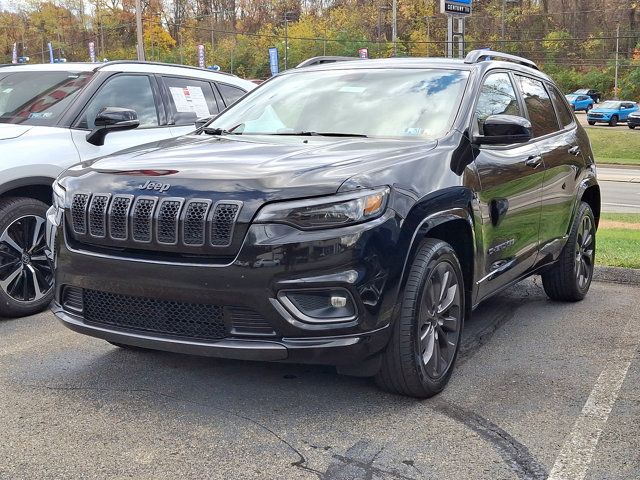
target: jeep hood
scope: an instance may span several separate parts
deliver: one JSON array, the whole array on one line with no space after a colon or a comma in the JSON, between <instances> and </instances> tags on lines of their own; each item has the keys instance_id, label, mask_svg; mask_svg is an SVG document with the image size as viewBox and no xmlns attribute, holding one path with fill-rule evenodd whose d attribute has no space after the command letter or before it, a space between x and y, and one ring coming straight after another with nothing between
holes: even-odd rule
<instances>
[{"instance_id":1,"label":"jeep hood","mask_svg":"<svg viewBox=\"0 0 640 480\"><path fill-rule=\"evenodd\" d=\"M378 186L376 172L403 161L415 161L437 146L437 141L353 138L283 136L211 136L206 134L185 136L140 147L68 169L63 180L66 190L190 197L205 196L213 198L223 196L228 199L269 201L281 199L307 197L335 193L345 181L357 174L359 187ZM169 186L161 192L139 188L148 181Z\"/></svg>"}]
</instances>

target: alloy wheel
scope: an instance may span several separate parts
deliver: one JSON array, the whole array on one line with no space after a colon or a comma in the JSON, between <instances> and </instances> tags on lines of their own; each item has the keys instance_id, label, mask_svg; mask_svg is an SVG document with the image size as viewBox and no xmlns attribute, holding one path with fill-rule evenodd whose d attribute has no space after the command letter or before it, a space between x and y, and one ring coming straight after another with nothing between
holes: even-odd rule
<instances>
[{"instance_id":1,"label":"alloy wheel","mask_svg":"<svg viewBox=\"0 0 640 480\"><path fill-rule=\"evenodd\" d=\"M45 219L36 215L27 215L17 219L6 228L0 237L0 288L9 296L18 302L28 302L37 301L44 297L52 289L54 279L52 266L46 254Z\"/></svg>"},{"instance_id":2,"label":"alloy wheel","mask_svg":"<svg viewBox=\"0 0 640 480\"><path fill-rule=\"evenodd\" d=\"M419 352L427 374L434 379L442 377L448 370L454 360L457 347L462 319L461 296L461 289L453 267L448 261L443 261L435 266L426 282L419 311L418 331L419 335Z\"/></svg>"},{"instance_id":3,"label":"alloy wheel","mask_svg":"<svg viewBox=\"0 0 640 480\"><path fill-rule=\"evenodd\" d=\"M595 231L593 222L589 216L585 215L582 219L578 230L576 239L575 264L575 273L579 288L584 289L588 284L593 274L595 245Z\"/></svg>"}]
</instances>

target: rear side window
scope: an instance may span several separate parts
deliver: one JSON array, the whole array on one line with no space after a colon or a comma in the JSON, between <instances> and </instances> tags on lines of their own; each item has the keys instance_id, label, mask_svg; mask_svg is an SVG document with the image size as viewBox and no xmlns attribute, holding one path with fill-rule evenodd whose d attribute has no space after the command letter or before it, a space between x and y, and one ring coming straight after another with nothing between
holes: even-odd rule
<instances>
[{"instance_id":1,"label":"rear side window","mask_svg":"<svg viewBox=\"0 0 640 480\"><path fill-rule=\"evenodd\" d=\"M246 93L245 91L238 87L220 83L217 83L218 88L226 105L229 106L234 103Z\"/></svg>"},{"instance_id":2,"label":"rear side window","mask_svg":"<svg viewBox=\"0 0 640 480\"><path fill-rule=\"evenodd\" d=\"M489 115L505 114L519 116L523 116L518 103L517 97L509 76L507 73L494 73L486 77L482 86L476 107L476 116L478 123L479 132L483 132L482 127L484 122Z\"/></svg>"},{"instance_id":3,"label":"rear side window","mask_svg":"<svg viewBox=\"0 0 640 480\"><path fill-rule=\"evenodd\" d=\"M573 114L569 110L562 98L562 97L556 88L550 86L549 91L556 109L561 124L565 127L573 123L574 119ZM581 98L580 96L579 100L586 100L587 97Z\"/></svg>"},{"instance_id":4,"label":"rear side window","mask_svg":"<svg viewBox=\"0 0 640 480\"><path fill-rule=\"evenodd\" d=\"M516 76L518 84L526 106L533 129L534 137L540 137L558 131L559 127L558 121L550 98L544 87L542 82L528 77Z\"/></svg>"},{"instance_id":5,"label":"rear side window","mask_svg":"<svg viewBox=\"0 0 640 480\"><path fill-rule=\"evenodd\" d=\"M162 77L169 91L169 99L173 113L175 125L192 125L197 118L205 118L218 113L219 109L211 86L209 82L189 78L175 77Z\"/></svg>"}]
</instances>

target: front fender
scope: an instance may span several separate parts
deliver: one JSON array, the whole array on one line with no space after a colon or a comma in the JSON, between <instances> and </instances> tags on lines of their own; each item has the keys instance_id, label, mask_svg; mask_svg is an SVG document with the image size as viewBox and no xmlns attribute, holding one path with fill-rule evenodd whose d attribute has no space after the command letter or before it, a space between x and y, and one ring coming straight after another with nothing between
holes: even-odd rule
<instances>
[{"instance_id":1,"label":"front fender","mask_svg":"<svg viewBox=\"0 0 640 480\"><path fill-rule=\"evenodd\" d=\"M475 265L476 253L476 242L472 208L474 197L473 191L467 187L459 186L448 188L429 194L418 201L409 212L403 223L398 244L399 251L404 252L404 256L397 289L395 293L396 305L406 282L412 259L422 239L426 237L434 229L449 222L462 221L469 225L472 237L474 263L472 271L476 271Z\"/></svg>"}]
</instances>

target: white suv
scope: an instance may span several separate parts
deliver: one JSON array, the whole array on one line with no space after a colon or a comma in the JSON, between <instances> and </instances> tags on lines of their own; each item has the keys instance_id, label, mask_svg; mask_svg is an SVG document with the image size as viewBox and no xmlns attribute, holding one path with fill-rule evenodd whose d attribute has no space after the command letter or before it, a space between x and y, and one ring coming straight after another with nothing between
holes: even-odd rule
<instances>
[{"instance_id":1,"label":"white suv","mask_svg":"<svg viewBox=\"0 0 640 480\"><path fill-rule=\"evenodd\" d=\"M80 63L0 66L0 248L0 316L22 316L37 312L51 301L53 279L51 266L45 254L44 224L46 211L51 202L53 180L66 168L80 161L88 160L131 147L182 135L194 130L196 119L215 115L255 87L253 83L228 74L183 66L137 62L123 61L101 64L84 64Z\"/></svg>"}]
</instances>

